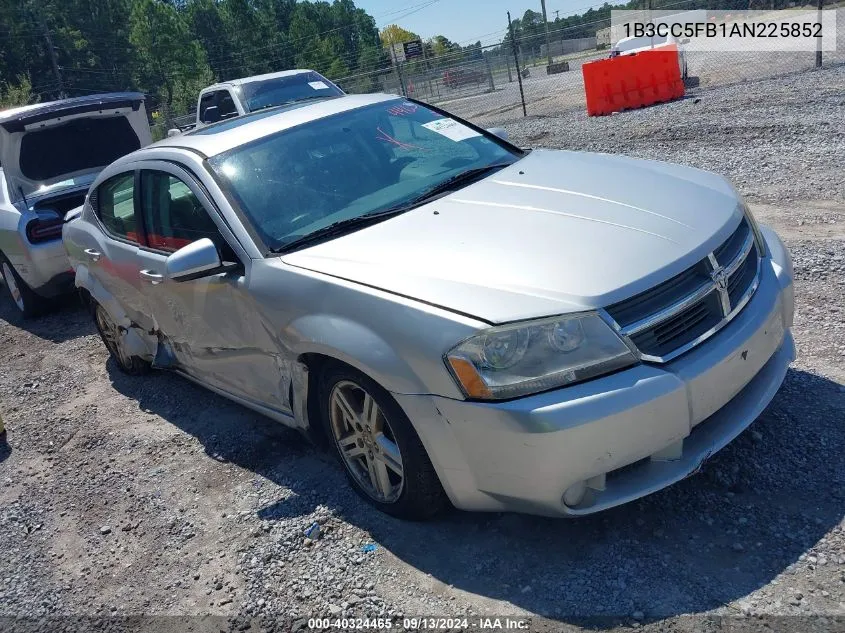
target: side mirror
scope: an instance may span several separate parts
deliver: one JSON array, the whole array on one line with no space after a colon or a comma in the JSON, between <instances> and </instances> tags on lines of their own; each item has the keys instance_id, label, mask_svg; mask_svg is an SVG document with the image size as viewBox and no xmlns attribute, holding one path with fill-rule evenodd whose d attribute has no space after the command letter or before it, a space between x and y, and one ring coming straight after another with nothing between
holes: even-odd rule
<instances>
[{"instance_id":1,"label":"side mirror","mask_svg":"<svg viewBox=\"0 0 845 633\"><path fill-rule=\"evenodd\" d=\"M167 137L172 137L177 136L181 134L181 130L177 128L172 128L167 130Z\"/></svg>"},{"instance_id":2,"label":"side mirror","mask_svg":"<svg viewBox=\"0 0 845 633\"><path fill-rule=\"evenodd\" d=\"M165 275L167 279L179 282L193 280L219 272L222 268L222 263L216 247L209 238L203 238L185 246L168 256L165 262Z\"/></svg>"},{"instance_id":3,"label":"side mirror","mask_svg":"<svg viewBox=\"0 0 845 633\"><path fill-rule=\"evenodd\" d=\"M507 141L509 137L508 132L504 128L496 127L487 129L487 133L488 132L502 139L503 140Z\"/></svg>"},{"instance_id":4,"label":"side mirror","mask_svg":"<svg viewBox=\"0 0 845 633\"><path fill-rule=\"evenodd\" d=\"M220 114L218 106L210 106L205 109L203 116L203 123L217 123L220 119Z\"/></svg>"}]
</instances>

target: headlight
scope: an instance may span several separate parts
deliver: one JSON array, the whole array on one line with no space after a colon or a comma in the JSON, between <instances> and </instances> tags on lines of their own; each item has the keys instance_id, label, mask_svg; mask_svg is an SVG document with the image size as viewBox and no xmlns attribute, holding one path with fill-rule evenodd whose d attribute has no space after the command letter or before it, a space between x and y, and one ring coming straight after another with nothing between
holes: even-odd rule
<instances>
[{"instance_id":1,"label":"headlight","mask_svg":"<svg viewBox=\"0 0 845 633\"><path fill-rule=\"evenodd\" d=\"M464 393L471 398L493 400L511 398L559 387L584 380L637 363L631 351L604 320L595 313L580 313L491 328L461 343L446 354L446 363Z\"/></svg>"},{"instance_id":2,"label":"headlight","mask_svg":"<svg viewBox=\"0 0 845 633\"><path fill-rule=\"evenodd\" d=\"M741 202L740 204L747 221L753 232L758 252L761 258L767 256L766 244L758 225L751 211L745 202Z\"/></svg>"}]
</instances>

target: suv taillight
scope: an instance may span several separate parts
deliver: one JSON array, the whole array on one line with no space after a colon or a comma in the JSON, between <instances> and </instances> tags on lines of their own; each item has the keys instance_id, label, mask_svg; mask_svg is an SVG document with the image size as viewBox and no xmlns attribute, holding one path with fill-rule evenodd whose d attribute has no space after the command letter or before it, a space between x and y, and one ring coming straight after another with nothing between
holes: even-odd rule
<instances>
[{"instance_id":1,"label":"suv taillight","mask_svg":"<svg viewBox=\"0 0 845 633\"><path fill-rule=\"evenodd\" d=\"M34 244L60 239L62 235L63 220L59 218L46 220L36 219L29 222L26 227L26 235L29 241Z\"/></svg>"}]
</instances>

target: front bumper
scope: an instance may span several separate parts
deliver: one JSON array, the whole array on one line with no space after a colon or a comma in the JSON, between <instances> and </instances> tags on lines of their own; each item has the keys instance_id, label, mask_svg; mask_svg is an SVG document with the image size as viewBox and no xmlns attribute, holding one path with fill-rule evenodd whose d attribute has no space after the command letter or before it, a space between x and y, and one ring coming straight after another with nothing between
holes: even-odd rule
<instances>
[{"instance_id":1,"label":"front bumper","mask_svg":"<svg viewBox=\"0 0 845 633\"><path fill-rule=\"evenodd\" d=\"M666 365L645 364L578 385L504 403L467 402L432 396L393 394L414 424L450 498L457 507L468 510L517 511L557 516L593 513L650 494L697 471L701 464L754 421L775 395L796 352L790 330L793 312L792 266L786 249L773 232L764 230L770 256L763 260L760 284L752 300L728 326L695 349Z\"/></svg>"}]
</instances>

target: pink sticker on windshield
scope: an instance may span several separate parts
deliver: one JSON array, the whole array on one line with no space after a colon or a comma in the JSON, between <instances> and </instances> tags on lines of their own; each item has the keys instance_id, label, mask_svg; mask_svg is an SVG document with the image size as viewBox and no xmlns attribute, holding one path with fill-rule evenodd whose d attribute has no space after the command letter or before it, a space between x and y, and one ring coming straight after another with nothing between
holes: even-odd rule
<instances>
[{"instance_id":1,"label":"pink sticker on windshield","mask_svg":"<svg viewBox=\"0 0 845 633\"><path fill-rule=\"evenodd\" d=\"M409 102L404 102L404 103L392 106L387 109L388 113L395 116L403 116L415 113L418 108L417 104Z\"/></svg>"}]
</instances>

